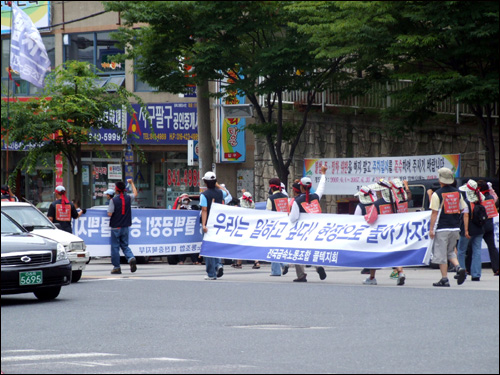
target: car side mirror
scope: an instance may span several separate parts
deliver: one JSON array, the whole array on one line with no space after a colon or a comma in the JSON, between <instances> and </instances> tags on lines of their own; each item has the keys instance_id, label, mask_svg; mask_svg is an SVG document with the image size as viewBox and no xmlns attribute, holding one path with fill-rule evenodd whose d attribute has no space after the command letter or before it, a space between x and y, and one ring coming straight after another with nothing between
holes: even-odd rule
<instances>
[{"instance_id":1,"label":"car side mirror","mask_svg":"<svg viewBox=\"0 0 500 375\"><path fill-rule=\"evenodd\" d=\"M34 229L34 225L32 225L24 224L23 226L28 232L32 232Z\"/></svg>"}]
</instances>

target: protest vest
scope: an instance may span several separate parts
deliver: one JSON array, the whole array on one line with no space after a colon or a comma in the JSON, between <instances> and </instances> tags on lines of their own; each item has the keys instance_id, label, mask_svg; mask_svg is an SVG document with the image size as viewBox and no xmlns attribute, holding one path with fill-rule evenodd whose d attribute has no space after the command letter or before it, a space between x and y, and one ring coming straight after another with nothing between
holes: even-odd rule
<instances>
[{"instance_id":1,"label":"protest vest","mask_svg":"<svg viewBox=\"0 0 500 375\"><path fill-rule=\"evenodd\" d=\"M309 205L306 201L306 194L302 194L302 195L296 198L295 201L297 204L301 213L321 213L322 211L319 202L319 196L316 194L311 194L309 195L310 199Z\"/></svg>"},{"instance_id":2,"label":"protest vest","mask_svg":"<svg viewBox=\"0 0 500 375\"><path fill-rule=\"evenodd\" d=\"M271 195L269 198L271 200L272 206L272 211L283 212L289 212L289 206L288 197L284 194L278 191Z\"/></svg>"},{"instance_id":3,"label":"protest vest","mask_svg":"<svg viewBox=\"0 0 500 375\"><path fill-rule=\"evenodd\" d=\"M451 186L446 186L439 189L434 193L438 194L440 207L442 206L442 210L439 219L438 223L437 230L442 229L453 229L460 228L460 192L455 188Z\"/></svg>"},{"instance_id":4,"label":"protest vest","mask_svg":"<svg viewBox=\"0 0 500 375\"><path fill-rule=\"evenodd\" d=\"M223 204L224 199L222 190L214 188L212 189L208 189L201 194L204 195L207 200L207 216L208 218L210 211L213 200L216 203Z\"/></svg>"},{"instance_id":5,"label":"protest vest","mask_svg":"<svg viewBox=\"0 0 500 375\"><path fill-rule=\"evenodd\" d=\"M119 193L112 199L114 206L114 211L110 219L110 227L113 228L129 227L132 225L131 202L131 198L129 194L124 194L125 204L125 214L122 214L122 202Z\"/></svg>"}]
</instances>

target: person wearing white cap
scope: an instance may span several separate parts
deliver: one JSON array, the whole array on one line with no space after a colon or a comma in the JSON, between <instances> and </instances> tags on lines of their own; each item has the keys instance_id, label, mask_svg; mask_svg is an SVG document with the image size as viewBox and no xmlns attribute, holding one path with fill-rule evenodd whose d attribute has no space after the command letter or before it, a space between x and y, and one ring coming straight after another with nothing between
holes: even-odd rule
<instances>
[{"instance_id":1,"label":"person wearing white cap","mask_svg":"<svg viewBox=\"0 0 500 375\"><path fill-rule=\"evenodd\" d=\"M105 197L106 195L107 201L106 203L109 204L109 202L113 199L115 192L115 190L111 189L109 189L104 192Z\"/></svg>"},{"instance_id":2,"label":"person wearing white cap","mask_svg":"<svg viewBox=\"0 0 500 375\"><path fill-rule=\"evenodd\" d=\"M208 220L212 203L224 204L224 201L228 193L226 189L221 187L217 182L216 174L208 170L202 178L207 188L200 196L200 205L202 209L201 215L203 232L207 233L208 229L206 225ZM205 257L205 262L207 275L204 279L209 280L215 280L223 276L223 267L221 258Z\"/></svg>"},{"instance_id":3,"label":"person wearing white cap","mask_svg":"<svg viewBox=\"0 0 500 375\"><path fill-rule=\"evenodd\" d=\"M395 193L393 190L393 186L390 182L383 179L380 179L377 183L370 186L371 189L380 192L381 197L373 203L374 207L376 208L379 215L398 213L397 198ZM397 271L397 285L401 286L405 284L406 277L404 271L402 267L395 267L395 274ZM363 283L367 285L376 285L375 275L376 271L375 269L370 269L370 278L366 279ZM392 275L391 273L391 278L395 278Z\"/></svg>"},{"instance_id":4,"label":"person wearing white cap","mask_svg":"<svg viewBox=\"0 0 500 375\"><path fill-rule=\"evenodd\" d=\"M321 213L321 209L319 202L323 194L325 188L326 180L325 174L327 169L326 165L321 165L321 178L316 191L313 195L310 191L313 183L309 177L303 177L300 181L301 195L295 198L290 212L289 219L292 224L296 223L300 217L300 213ZM295 282L307 282L304 264L295 264L297 279L292 280ZM323 266L318 266L316 268L321 280L324 280L327 276Z\"/></svg>"},{"instance_id":5,"label":"person wearing white cap","mask_svg":"<svg viewBox=\"0 0 500 375\"><path fill-rule=\"evenodd\" d=\"M75 207L73 203L69 201L66 195L66 190L63 185L58 185L55 189L54 194L55 192L56 199L49 207L47 214L47 218L54 223L59 223L61 229L70 233L72 233L72 229L71 220L76 219L80 216Z\"/></svg>"},{"instance_id":6,"label":"person wearing white cap","mask_svg":"<svg viewBox=\"0 0 500 375\"><path fill-rule=\"evenodd\" d=\"M430 238L434 240L432 251L432 262L439 265L442 278L432 285L436 287L450 287L449 281L447 276L448 270L448 259L457 272L457 285L463 284L466 278L466 269L460 267L454 249L460 237L460 213L463 212L464 219L468 220L468 212L466 204L458 189L452 186L454 182L454 173L448 168L442 168L438 170L438 178L441 188L435 191L432 195L430 205L431 211L432 209L429 233Z\"/></svg>"},{"instance_id":7,"label":"person wearing white cap","mask_svg":"<svg viewBox=\"0 0 500 375\"><path fill-rule=\"evenodd\" d=\"M376 194L367 186L362 186L358 192L353 196L357 196L360 201L356 207L354 215L363 215L363 216L367 214L367 208L373 205L373 204L376 199ZM366 268L361 269L361 274L370 274L370 269ZM373 275L373 279L369 280L371 285L376 285L377 283L375 278Z\"/></svg>"},{"instance_id":8,"label":"person wearing white cap","mask_svg":"<svg viewBox=\"0 0 500 375\"><path fill-rule=\"evenodd\" d=\"M485 198L482 204L485 206L488 217L484 226L484 232L483 239L487 246L491 262L491 266L494 276L499 276L499 250L496 244L495 238L493 218L499 215L495 204L498 199L495 192L490 183L489 183L484 180L478 180L478 187Z\"/></svg>"},{"instance_id":9,"label":"person wearing white cap","mask_svg":"<svg viewBox=\"0 0 500 375\"><path fill-rule=\"evenodd\" d=\"M467 183L458 188L464 197L467 208L468 215L463 214L461 217L460 230L460 238L457 245L458 255L458 260L461 268L467 269L465 260L468 244L471 243L472 247L471 267L470 268L472 281L480 281L482 264L481 257L481 245L484 233L484 228L476 223L474 217L480 214L474 209L477 204L479 209L484 210L484 215L486 211L481 205L484 200L484 196L480 191L475 180L470 179Z\"/></svg>"},{"instance_id":10,"label":"person wearing white cap","mask_svg":"<svg viewBox=\"0 0 500 375\"><path fill-rule=\"evenodd\" d=\"M279 178L275 177L269 180L270 194L267 200L266 210L278 212L284 212L288 213L289 211L288 196L282 193L282 184ZM281 262L271 262L271 272L270 276L279 276L287 274L289 268L288 264Z\"/></svg>"}]
</instances>

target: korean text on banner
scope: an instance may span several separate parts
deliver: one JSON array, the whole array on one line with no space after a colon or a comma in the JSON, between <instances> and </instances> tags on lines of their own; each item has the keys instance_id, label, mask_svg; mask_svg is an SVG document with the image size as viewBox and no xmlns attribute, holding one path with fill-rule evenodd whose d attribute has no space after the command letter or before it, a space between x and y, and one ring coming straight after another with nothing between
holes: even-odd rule
<instances>
[{"instance_id":1,"label":"korean text on banner","mask_svg":"<svg viewBox=\"0 0 500 375\"><path fill-rule=\"evenodd\" d=\"M46 49L39 32L27 14L23 11L13 2L12 5L12 22L11 47L10 65L13 70L19 72L21 78L40 88L44 87L45 76L51 65Z\"/></svg>"},{"instance_id":2,"label":"korean text on banner","mask_svg":"<svg viewBox=\"0 0 500 375\"><path fill-rule=\"evenodd\" d=\"M204 237L200 254L204 256L232 259L242 259L342 267L358 267L377 268L401 266L420 266L428 264L430 240L429 233L431 211L380 216L374 225L368 225L363 216L338 215L334 214L301 214L300 219L295 224L291 224L286 213L267 211L255 211L233 207L213 203L208 223L208 231Z\"/></svg>"},{"instance_id":3,"label":"korean text on banner","mask_svg":"<svg viewBox=\"0 0 500 375\"><path fill-rule=\"evenodd\" d=\"M129 245L135 256L162 256L187 253L196 253L200 251L202 234L199 217L201 211L189 210L143 209L132 209L132 225L129 229ZM91 256L110 256L111 242L111 231L109 225L109 218L105 209L89 209L78 219L73 221L73 233L78 236L84 241Z\"/></svg>"}]
</instances>

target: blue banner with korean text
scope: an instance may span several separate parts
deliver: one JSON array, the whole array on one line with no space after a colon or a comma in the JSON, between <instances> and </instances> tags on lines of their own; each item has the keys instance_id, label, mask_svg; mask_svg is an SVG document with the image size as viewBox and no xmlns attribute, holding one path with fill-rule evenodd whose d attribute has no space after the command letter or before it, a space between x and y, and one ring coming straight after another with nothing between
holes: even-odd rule
<instances>
[{"instance_id":1,"label":"blue banner with korean text","mask_svg":"<svg viewBox=\"0 0 500 375\"><path fill-rule=\"evenodd\" d=\"M150 103L146 104L145 108L148 112L151 123L151 127L144 113L139 104L133 104L132 106L136 112L134 115L128 115L127 120L127 132L131 141L138 144L168 144L187 145L187 140L198 140L197 115L197 106L195 102L188 102L184 103Z\"/></svg>"},{"instance_id":2,"label":"blue banner with korean text","mask_svg":"<svg viewBox=\"0 0 500 375\"><path fill-rule=\"evenodd\" d=\"M375 224L368 225L363 216L328 214L301 214L300 218L294 225L290 222L286 213L267 211L257 211L221 205L214 203L211 208L207 232L204 237L200 253L202 256L237 259L306 264L321 266L380 268L400 266L419 266L428 264L431 240L428 235L431 211L379 216Z\"/></svg>"},{"instance_id":3,"label":"blue banner with korean text","mask_svg":"<svg viewBox=\"0 0 500 375\"><path fill-rule=\"evenodd\" d=\"M132 225L129 231L129 246L135 256L162 256L187 253L195 253L200 251L202 239L202 234L200 222L200 211L192 210L145 209L132 209ZM109 226L109 218L105 209L89 209L78 219L73 221L73 233L84 240L91 257L102 256L111 256L111 230Z\"/></svg>"}]
</instances>

